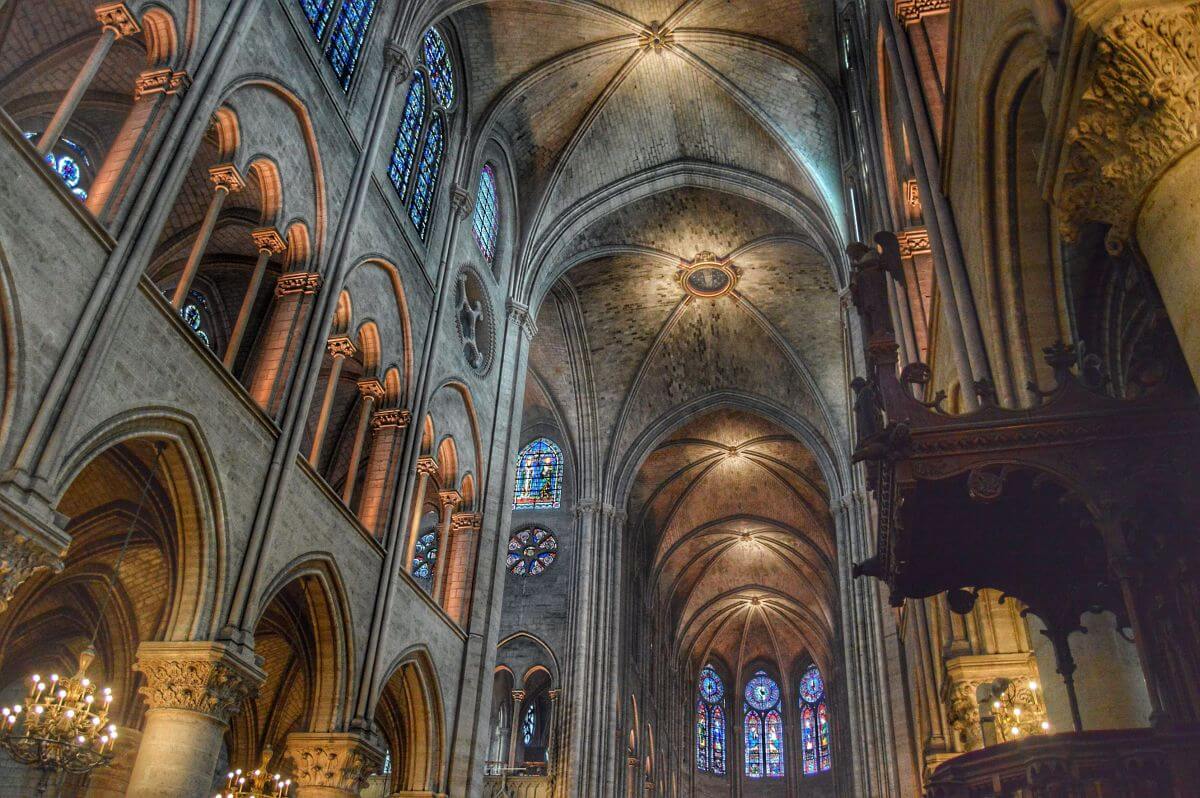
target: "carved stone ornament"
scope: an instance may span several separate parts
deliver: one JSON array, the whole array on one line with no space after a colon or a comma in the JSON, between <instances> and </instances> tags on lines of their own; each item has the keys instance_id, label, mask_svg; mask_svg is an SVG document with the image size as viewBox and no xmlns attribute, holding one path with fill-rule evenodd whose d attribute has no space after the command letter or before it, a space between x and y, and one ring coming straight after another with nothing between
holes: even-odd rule
<instances>
[{"instance_id":1,"label":"carved stone ornament","mask_svg":"<svg viewBox=\"0 0 1200 798\"><path fill-rule=\"evenodd\" d=\"M706 299L711 299L727 295L734 290L741 271L728 260L721 259L711 252L702 252L697 254L693 260L681 263L676 278L683 290L690 296Z\"/></svg>"},{"instance_id":2,"label":"carved stone ornament","mask_svg":"<svg viewBox=\"0 0 1200 798\"><path fill-rule=\"evenodd\" d=\"M288 736L288 755L292 764L292 779L299 788L317 788L344 791L349 795L356 795L368 786L368 778L380 770L384 757L383 752L356 734L293 734Z\"/></svg>"},{"instance_id":3,"label":"carved stone ornament","mask_svg":"<svg viewBox=\"0 0 1200 798\"><path fill-rule=\"evenodd\" d=\"M18 588L37 571L44 568L59 571L63 568L62 558L40 545L10 528L1 528L0 533L0 612L4 611Z\"/></svg>"},{"instance_id":4,"label":"carved stone ornament","mask_svg":"<svg viewBox=\"0 0 1200 798\"><path fill-rule=\"evenodd\" d=\"M251 237L256 248L259 252L271 255L278 255L287 249L286 241L274 227L254 229L251 233Z\"/></svg>"},{"instance_id":5,"label":"carved stone ornament","mask_svg":"<svg viewBox=\"0 0 1200 798\"><path fill-rule=\"evenodd\" d=\"M144 643L139 647L135 669L144 674L146 683L139 691L150 709L172 709L193 711L225 724L246 698L255 694L264 677L262 671L244 660L222 644L198 642L194 643Z\"/></svg>"},{"instance_id":6,"label":"carved stone ornament","mask_svg":"<svg viewBox=\"0 0 1200 798\"><path fill-rule=\"evenodd\" d=\"M383 401L386 395L384 387L379 380L372 378L365 378L357 381L357 387L364 400L370 398L377 404Z\"/></svg>"},{"instance_id":7,"label":"carved stone ornament","mask_svg":"<svg viewBox=\"0 0 1200 798\"><path fill-rule=\"evenodd\" d=\"M122 2L100 4L95 10L96 17L103 29L111 31L119 38L137 34L141 29L128 7Z\"/></svg>"},{"instance_id":8,"label":"carved stone ornament","mask_svg":"<svg viewBox=\"0 0 1200 798\"><path fill-rule=\"evenodd\" d=\"M190 78L186 72L177 72L167 68L163 68L144 72L135 81L135 100L153 94L175 95L184 92L190 85Z\"/></svg>"},{"instance_id":9,"label":"carved stone ornament","mask_svg":"<svg viewBox=\"0 0 1200 798\"><path fill-rule=\"evenodd\" d=\"M451 518L452 530L456 532L461 532L469 530L478 530L481 526L482 522L482 518L481 514L470 512L461 512L459 513L454 513Z\"/></svg>"},{"instance_id":10,"label":"carved stone ornament","mask_svg":"<svg viewBox=\"0 0 1200 798\"><path fill-rule=\"evenodd\" d=\"M353 356L357 350L354 344L348 337L340 336L328 339L327 344L327 350L332 357L339 357L348 358Z\"/></svg>"},{"instance_id":11,"label":"carved stone ornament","mask_svg":"<svg viewBox=\"0 0 1200 798\"><path fill-rule=\"evenodd\" d=\"M296 293L314 294L319 290L321 283L321 276L316 273L297 272L281 275L277 281L275 291L276 298Z\"/></svg>"},{"instance_id":12,"label":"carved stone ornament","mask_svg":"<svg viewBox=\"0 0 1200 798\"><path fill-rule=\"evenodd\" d=\"M950 684L947 693L947 709L952 728L957 733L965 751L974 751L983 747L982 730L978 702L976 696L977 684L970 682L955 682Z\"/></svg>"},{"instance_id":13,"label":"carved stone ornament","mask_svg":"<svg viewBox=\"0 0 1200 798\"><path fill-rule=\"evenodd\" d=\"M1106 244L1110 252L1119 253L1130 238L1144 199L1163 173L1181 156L1200 143L1200 2L1149 9L1115 17L1101 26L1091 77L1081 97L1077 119L1067 135L1067 149L1057 198L1062 236L1072 241L1087 222L1099 222L1111 225Z\"/></svg>"},{"instance_id":14,"label":"carved stone ornament","mask_svg":"<svg viewBox=\"0 0 1200 798\"><path fill-rule=\"evenodd\" d=\"M895 8L897 17L906 24L912 24L918 22L926 15L947 12L950 8L950 0L897 0Z\"/></svg>"},{"instance_id":15,"label":"carved stone ornament","mask_svg":"<svg viewBox=\"0 0 1200 798\"><path fill-rule=\"evenodd\" d=\"M527 341L532 341L537 332L537 326L532 314L528 305L510 299L507 303L507 308L510 319L521 327L523 333Z\"/></svg>"},{"instance_id":16,"label":"carved stone ornament","mask_svg":"<svg viewBox=\"0 0 1200 798\"><path fill-rule=\"evenodd\" d=\"M215 190L223 190L229 193L237 193L245 188L245 181L236 167L231 164L224 164L209 168L210 180Z\"/></svg>"},{"instance_id":17,"label":"carved stone ornament","mask_svg":"<svg viewBox=\"0 0 1200 798\"><path fill-rule=\"evenodd\" d=\"M417 462L416 470L419 474L423 474L427 476L437 476L440 472L440 467L436 460L430 457L420 457Z\"/></svg>"},{"instance_id":18,"label":"carved stone ornament","mask_svg":"<svg viewBox=\"0 0 1200 798\"><path fill-rule=\"evenodd\" d=\"M372 430L378 430L384 428L406 428L411 421L411 412L407 410L391 409L385 409L375 412L372 417L371 424Z\"/></svg>"},{"instance_id":19,"label":"carved stone ornament","mask_svg":"<svg viewBox=\"0 0 1200 798\"><path fill-rule=\"evenodd\" d=\"M902 257L908 258L920 254L926 254L932 252L928 231L923 228L914 228L897 234L897 239L899 243Z\"/></svg>"},{"instance_id":20,"label":"carved stone ornament","mask_svg":"<svg viewBox=\"0 0 1200 798\"><path fill-rule=\"evenodd\" d=\"M457 307L455 319L464 357L473 370L481 374L486 372L491 362L494 345L494 325L493 316L482 281L471 269L465 269L458 276L456 287Z\"/></svg>"}]
</instances>

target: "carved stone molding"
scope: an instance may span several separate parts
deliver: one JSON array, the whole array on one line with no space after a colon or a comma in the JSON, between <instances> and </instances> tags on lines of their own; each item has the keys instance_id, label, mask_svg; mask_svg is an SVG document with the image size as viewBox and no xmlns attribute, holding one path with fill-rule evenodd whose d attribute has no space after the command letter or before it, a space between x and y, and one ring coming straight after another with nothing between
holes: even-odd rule
<instances>
[{"instance_id":1,"label":"carved stone molding","mask_svg":"<svg viewBox=\"0 0 1200 798\"><path fill-rule=\"evenodd\" d=\"M364 399L371 398L377 403L382 402L386 395L384 387L380 381L374 378L365 378L357 381L357 386L360 393Z\"/></svg>"},{"instance_id":2,"label":"carved stone molding","mask_svg":"<svg viewBox=\"0 0 1200 798\"><path fill-rule=\"evenodd\" d=\"M580 516L593 514L612 519L619 523L623 523L626 519L626 511L609 504L592 500L584 500L577 503L574 510L575 514Z\"/></svg>"},{"instance_id":3,"label":"carved stone molding","mask_svg":"<svg viewBox=\"0 0 1200 798\"><path fill-rule=\"evenodd\" d=\"M281 297L294 293L315 294L319 289L322 281L320 275L316 273L295 272L282 275L277 280L275 291L275 297Z\"/></svg>"},{"instance_id":4,"label":"carved stone molding","mask_svg":"<svg viewBox=\"0 0 1200 798\"><path fill-rule=\"evenodd\" d=\"M923 228L914 228L897 234L897 239L900 245L901 256L906 258L921 254L926 254L931 252L930 238L927 230Z\"/></svg>"},{"instance_id":5,"label":"carved stone molding","mask_svg":"<svg viewBox=\"0 0 1200 798\"><path fill-rule=\"evenodd\" d=\"M465 219L469 217L473 209L473 199L468 189L460 185L456 184L451 187L450 203L453 210L461 219Z\"/></svg>"},{"instance_id":6,"label":"carved stone molding","mask_svg":"<svg viewBox=\"0 0 1200 798\"><path fill-rule=\"evenodd\" d=\"M461 512L452 514L451 523L451 527L453 531L458 532L470 530L477 530L481 527L482 521L482 515L478 513L468 512Z\"/></svg>"},{"instance_id":7,"label":"carved stone molding","mask_svg":"<svg viewBox=\"0 0 1200 798\"><path fill-rule=\"evenodd\" d=\"M243 700L255 694L266 675L257 666L250 663L226 645L212 642L144 642L139 646L135 668L145 676L146 683L139 691L150 709L173 709L196 712L224 724L237 711Z\"/></svg>"},{"instance_id":8,"label":"carved stone molding","mask_svg":"<svg viewBox=\"0 0 1200 798\"><path fill-rule=\"evenodd\" d=\"M391 409L385 409L375 412L372 417L371 424L372 430L378 430L384 428L406 428L411 421L411 412L407 410Z\"/></svg>"},{"instance_id":9,"label":"carved stone molding","mask_svg":"<svg viewBox=\"0 0 1200 798\"><path fill-rule=\"evenodd\" d=\"M898 18L906 24L913 24L919 22L924 16L950 11L950 0L896 0L895 11Z\"/></svg>"},{"instance_id":10,"label":"carved stone molding","mask_svg":"<svg viewBox=\"0 0 1200 798\"><path fill-rule=\"evenodd\" d=\"M1088 222L1111 224L1106 244L1110 252L1120 252L1130 238L1145 197L1168 168L1200 142L1200 3L1188 3L1134 12L1112 18L1100 26L1091 73L1080 100L1078 114L1066 137L1066 151L1058 182L1057 201L1062 235L1071 241Z\"/></svg>"},{"instance_id":11,"label":"carved stone molding","mask_svg":"<svg viewBox=\"0 0 1200 798\"><path fill-rule=\"evenodd\" d=\"M251 230L251 238L258 252L274 255L284 252L287 248L286 240L275 228L269 227Z\"/></svg>"},{"instance_id":12,"label":"carved stone molding","mask_svg":"<svg viewBox=\"0 0 1200 798\"><path fill-rule=\"evenodd\" d=\"M511 319L521 327L527 341L532 341L537 332L537 325L530 311L529 306L515 300L510 299L507 303L507 310Z\"/></svg>"},{"instance_id":13,"label":"carved stone molding","mask_svg":"<svg viewBox=\"0 0 1200 798\"><path fill-rule=\"evenodd\" d=\"M326 790L344 791L348 796L357 796L368 784L368 778L379 770L384 760L384 752L360 735L349 733L337 734L291 733L287 739L287 755L291 762L292 779L298 788L320 788Z\"/></svg>"},{"instance_id":14,"label":"carved stone molding","mask_svg":"<svg viewBox=\"0 0 1200 798\"><path fill-rule=\"evenodd\" d=\"M437 476L440 472L440 466L434 458L427 457L420 457L417 462L416 469L418 474L423 474L427 476Z\"/></svg>"},{"instance_id":15,"label":"carved stone molding","mask_svg":"<svg viewBox=\"0 0 1200 798\"><path fill-rule=\"evenodd\" d=\"M191 84L190 78L186 72L177 72L167 68L145 71L135 80L135 100L153 94L175 95L183 93Z\"/></svg>"},{"instance_id":16,"label":"carved stone molding","mask_svg":"<svg viewBox=\"0 0 1200 798\"><path fill-rule=\"evenodd\" d=\"M457 507L462 501L462 495L456 490L441 490L438 494L440 505L445 509Z\"/></svg>"},{"instance_id":17,"label":"carved stone molding","mask_svg":"<svg viewBox=\"0 0 1200 798\"><path fill-rule=\"evenodd\" d=\"M245 180L235 166L231 164L224 164L209 168L210 180L215 190L223 190L229 193L237 193L245 188Z\"/></svg>"},{"instance_id":18,"label":"carved stone molding","mask_svg":"<svg viewBox=\"0 0 1200 798\"><path fill-rule=\"evenodd\" d=\"M385 43L384 50L384 58L385 68L389 70L395 70L400 80L407 80L407 73L411 67L411 62L405 50L396 42L390 40Z\"/></svg>"},{"instance_id":19,"label":"carved stone molding","mask_svg":"<svg viewBox=\"0 0 1200 798\"><path fill-rule=\"evenodd\" d=\"M103 29L111 31L119 38L137 34L141 29L128 7L122 2L99 4L95 10L96 17Z\"/></svg>"},{"instance_id":20,"label":"carved stone molding","mask_svg":"<svg viewBox=\"0 0 1200 798\"><path fill-rule=\"evenodd\" d=\"M976 696L978 683L969 681L947 682L945 699L949 720L965 751L974 751L983 747L982 730L978 702Z\"/></svg>"},{"instance_id":21,"label":"carved stone molding","mask_svg":"<svg viewBox=\"0 0 1200 798\"><path fill-rule=\"evenodd\" d=\"M31 538L18 532L13 527L0 527L0 613L5 610L18 588L37 571L45 568L60 572L63 566L62 553L47 548Z\"/></svg>"}]
</instances>

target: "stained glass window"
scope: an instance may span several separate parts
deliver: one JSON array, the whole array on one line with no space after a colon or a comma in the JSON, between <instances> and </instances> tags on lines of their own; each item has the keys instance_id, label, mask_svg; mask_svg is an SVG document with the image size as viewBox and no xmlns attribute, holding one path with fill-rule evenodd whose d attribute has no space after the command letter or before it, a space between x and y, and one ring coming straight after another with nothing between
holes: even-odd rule
<instances>
[{"instance_id":1,"label":"stained glass window","mask_svg":"<svg viewBox=\"0 0 1200 798\"><path fill-rule=\"evenodd\" d=\"M532 743L536 729L536 717L534 705L530 704L527 709L522 725L522 732L524 745L528 746Z\"/></svg>"},{"instance_id":2,"label":"stained glass window","mask_svg":"<svg viewBox=\"0 0 1200 798\"><path fill-rule=\"evenodd\" d=\"M534 527L515 531L510 538L506 563L508 569L512 574L520 576L526 575L535 576L545 571L557 559L558 543L552 532L540 528Z\"/></svg>"},{"instance_id":3,"label":"stained glass window","mask_svg":"<svg viewBox=\"0 0 1200 798\"><path fill-rule=\"evenodd\" d=\"M813 708L805 705L801 711L803 773L807 776L818 772L818 760L815 721Z\"/></svg>"},{"instance_id":4,"label":"stained glass window","mask_svg":"<svg viewBox=\"0 0 1200 798\"><path fill-rule=\"evenodd\" d=\"M389 177L402 201L407 193L419 137L425 114L426 92L424 80L420 74L414 74L406 99L401 125L398 130L388 170Z\"/></svg>"},{"instance_id":5,"label":"stained glass window","mask_svg":"<svg viewBox=\"0 0 1200 798\"><path fill-rule=\"evenodd\" d=\"M480 175L476 201L473 214L473 232L477 245L488 263L492 263L495 258L498 230L497 186L493 167L489 163L483 167Z\"/></svg>"},{"instance_id":6,"label":"stained glass window","mask_svg":"<svg viewBox=\"0 0 1200 798\"><path fill-rule=\"evenodd\" d=\"M333 5L333 0L300 0L303 11L310 25L315 38L319 41L323 38Z\"/></svg>"},{"instance_id":7,"label":"stained glass window","mask_svg":"<svg viewBox=\"0 0 1200 798\"><path fill-rule=\"evenodd\" d=\"M744 693L745 699L743 725L746 752L745 773L748 778L776 778L784 776L784 760L783 717L778 684L760 669L747 684Z\"/></svg>"},{"instance_id":8,"label":"stained glass window","mask_svg":"<svg viewBox=\"0 0 1200 798\"><path fill-rule=\"evenodd\" d=\"M807 776L827 771L831 768L831 754L830 725L827 706L825 702L825 687L819 670L816 665L811 665L802 675L799 688L800 700L803 773Z\"/></svg>"},{"instance_id":9,"label":"stained glass window","mask_svg":"<svg viewBox=\"0 0 1200 798\"><path fill-rule=\"evenodd\" d=\"M45 156L45 160L52 170L56 172L66 187L80 200L86 200L88 196L86 188L82 185L83 177L83 167L91 166L86 150L79 144L62 136L52 151ZM41 137L41 133L25 132L23 138L35 143Z\"/></svg>"},{"instance_id":10,"label":"stained glass window","mask_svg":"<svg viewBox=\"0 0 1200 798\"><path fill-rule=\"evenodd\" d=\"M455 87L453 69L445 42L440 33L431 28L424 35L422 45L422 59L429 71L433 93L439 105L447 108L452 105L455 95Z\"/></svg>"},{"instance_id":11,"label":"stained glass window","mask_svg":"<svg viewBox=\"0 0 1200 798\"><path fill-rule=\"evenodd\" d=\"M701 671L698 686L697 716L696 721L697 769L701 772L711 772L716 775L725 775L725 724L723 707L724 695L724 688L722 680L711 665L707 665Z\"/></svg>"},{"instance_id":12,"label":"stained glass window","mask_svg":"<svg viewBox=\"0 0 1200 798\"><path fill-rule=\"evenodd\" d=\"M428 531L419 538L415 547L411 574L419 580L431 580L437 567L438 547L438 537L436 531Z\"/></svg>"},{"instance_id":13,"label":"stained glass window","mask_svg":"<svg viewBox=\"0 0 1200 798\"><path fill-rule=\"evenodd\" d=\"M521 450L517 460L515 493L513 503L514 509L554 509L560 506L562 489L563 455L558 446L547 438L538 438Z\"/></svg>"},{"instance_id":14,"label":"stained glass window","mask_svg":"<svg viewBox=\"0 0 1200 798\"><path fill-rule=\"evenodd\" d=\"M418 165L415 187L409 210L410 218L423 241L427 233L435 191L440 171L444 146L444 123L440 115L435 115L430 123L420 161Z\"/></svg>"},{"instance_id":15,"label":"stained glass window","mask_svg":"<svg viewBox=\"0 0 1200 798\"><path fill-rule=\"evenodd\" d=\"M362 48L377 0L343 0L334 25L333 31L326 48L326 56L333 68L344 91L349 91L350 85L358 64Z\"/></svg>"},{"instance_id":16,"label":"stained glass window","mask_svg":"<svg viewBox=\"0 0 1200 798\"><path fill-rule=\"evenodd\" d=\"M208 309L208 303L206 297L199 291L193 289L188 291L188 303L181 308L180 314L184 321L205 346L211 347L210 339L204 328L204 315Z\"/></svg>"}]
</instances>

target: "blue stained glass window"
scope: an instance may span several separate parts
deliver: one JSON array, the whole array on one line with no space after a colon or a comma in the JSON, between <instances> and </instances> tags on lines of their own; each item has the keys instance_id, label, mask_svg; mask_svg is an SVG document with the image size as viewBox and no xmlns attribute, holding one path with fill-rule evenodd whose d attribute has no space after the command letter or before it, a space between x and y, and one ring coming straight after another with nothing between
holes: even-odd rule
<instances>
[{"instance_id":1,"label":"blue stained glass window","mask_svg":"<svg viewBox=\"0 0 1200 798\"><path fill-rule=\"evenodd\" d=\"M434 194L440 173L444 143L444 123L440 115L435 115L429 127L417 172L415 187L409 210L410 218L423 241L427 233L433 204Z\"/></svg>"},{"instance_id":2,"label":"blue stained glass window","mask_svg":"<svg viewBox=\"0 0 1200 798\"><path fill-rule=\"evenodd\" d=\"M527 709L522 725L522 738L525 746L529 746L533 741L536 730L536 717L534 705L530 704Z\"/></svg>"},{"instance_id":3,"label":"blue stained glass window","mask_svg":"<svg viewBox=\"0 0 1200 798\"><path fill-rule=\"evenodd\" d=\"M783 717L778 684L760 669L746 685L743 724L743 729L746 753L745 764L745 775L750 778L778 778L784 775L784 748Z\"/></svg>"},{"instance_id":4,"label":"blue stained glass window","mask_svg":"<svg viewBox=\"0 0 1200 798\"><path fill-rule=\"evenodd\" d=\"M424 80L419 74L414 74L407 96L401 124L398 130L388 170L389 177L402 201L406 196L411 176L413 162L417 151L418 141L425 114L426 92Z\"/></svg>"},{"instance_id":5,"label":"blue stained glass window","mask_svg":"<svg viewBox=\"0 0 1200 798\"><path fill-rule=\"evenodd\" d=\"M699 693L696 736L697 744L697 769L701 772L710 772L716 775L725 775L725 719L723 707L724 693L724 686L719 676L710 664L702 669L698 686Z\"/></svg>"},{"instance_id":6,"label":"blue stained glass window","mask_svg":"<svg viewBox=\"0 0 1200 798\"><path fill-rule=\"evenodd\" d=\"M725 756L725 722L723 709L720 705L716 705L711 708L711 726L710 730L711 742L711 770L716 775L722 776L726 774Z\"/></svg>"},{"instance_id":7,"label":"blue stained glass window","mask_svg":"<svg viewBox=\"0 0 1200 798\"><path fill-rule=\"evenodd\" d=\"M333 0L301 0L301 6L313 32L314 36L318 41L322 39L332 10Z\"/></svg>"},{"instance_id":8,"label":"blue stained glass window","mask_svg":"<svg viewBox=\"0 0 1200 798\"><path fill-rule=\"evenodd\" d=\"M188 292L188 303L181 308L180 315L188 326L205 346L211 347L210 338L203 328L204 314L208 309L207 298L199 291L193 289Z\"/></svg>"},{"instance_id":9,"label":"blue stained glass window","mask_svg":"<svg viewBox=\"0 0 1200 798\"><path fill-rule=\"evenodd\" d=\"M493 263L495 256L498 232L497 186L493 167L489 164L483 167L480 175L479 184L473 216L473 232L477 245L488 263Z\"/></svg>"},{"instance_id":10,"label":"blue stained glass window","mask_svg":"<svg viewBox=\"0 0 1200 798\"><path fill-rule=\"evenodd\" d=\"M703 700L699 700L697 704L696 727L696 745L697 769L701 772L707 772L709 768L709 756L710 742L708 721L709 709Z\"/></svg>"},{"instance_id":11,"label":"blue stained glass window","mask_svg":"<svg viewBox=\"0 0 1200 798\"><path fill-rule=\"evenodd\" d=\"M719 676L711 665L704 667L701 672L700 679L700 686L701 697L707 702L711 704L718 703L722 700L724 693L723 684Z\"/></svg>"},{"instance_id":12,"label":"blue stained glass window","mask_svg":"<svg viewBox=\"0 0 1200 798\"><path fill-rule=\"evenodd\" d=\"M557 559L558 542L552 532L536 527L516 531L510 536L506 565L511 573L518 576L535 576L542 573Z\"/></svg>"},{"instance_id":13,"label":"blue stained glass window","mask_svg":"<svg viewBox=\"0 0 1200 798\"><path fill-rule=\"evenodd\" d=\"M438 537L436 531L430 531L425 533L419 538L415 547L411 575L420 580L431 580L437 567L438 547Z\"/></svg>"},{"instance_id":14,"label":"blue stained glass window","mask_svg":"<svg viewBox=\"0 0 1200 798\"><path fill-rule=\"evenodd\" d=\"M516 483L513 504L513 509L554 509L560 506L562 489L563 455L558 446L547 438L540 438L533 441L521 450L518 456L516 472Z\"/></svg>"},{"instance_id":15,"label":"blue stained glass window","mask_svg":"<svg viewBox=\"0 0 1200 798\"><path fill-rule=\"evenodd\" d=\"M84 201L89 197L86 188L82 185L83 177L82 165L91 166L86 150L80 145L62 136L52 151L45 156L46 163L56 172L63 183L79 200ZM41 133L25 132L23 135L25 139L35 143L41 137Z\"/></svg>"},{"instance_id":16,"label":"blue stained glass window","mask_svg":"<svg viewBox=\"0 0 1200 798\"><path fill-rule=\"evenodd\" d=\"M335 22L333 31L326 48L326 55L335 72L344 91L348 91L359 60L362 48L377 0L343 0Z\"/></svg>"},{"instance_id":17,"label":"blue stained glass window","mask_svg":"<svg viewBox=\"0 0 1200 798\"><path fill-rule=\"evenodd\" d=\"M829 770L831 766L830 725L827 706L824 700L825 690L822 677L816 665L811 665L801 677L799 690L800 696L803 775L808 776Z\"/></svg>"},{"instance_id":18,"label":"blue stained glass window","mask_svg":"<svg viewBox=\"0 0 1200 798\"><path fill-rule=\"evenodd\" d=\"M455 97L455 89L453 69L445 42L440 33L431 28L424 35L422 45L422 59L429 71L434 96L440 106L448 108L452 104Z\"/></svg>"}]
</instances>

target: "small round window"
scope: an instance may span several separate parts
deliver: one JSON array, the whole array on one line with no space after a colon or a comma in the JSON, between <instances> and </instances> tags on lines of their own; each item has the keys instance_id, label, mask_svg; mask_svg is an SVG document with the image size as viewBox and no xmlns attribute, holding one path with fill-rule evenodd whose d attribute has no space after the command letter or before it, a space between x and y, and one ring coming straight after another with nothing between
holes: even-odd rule
<instances>
[{"instance_id":1,"label":"small round window","mask_svg":"<svg viewBox=\"0 0 1200 798\"><path fill-rule=\"evenodd\" d=\"M507 567L512 574L520 576L534 576L542 573L557 559L558 549L557 539L552 532L536 527L519 530L511 535L508 548Z\"/></svg>"}]
</instances>

